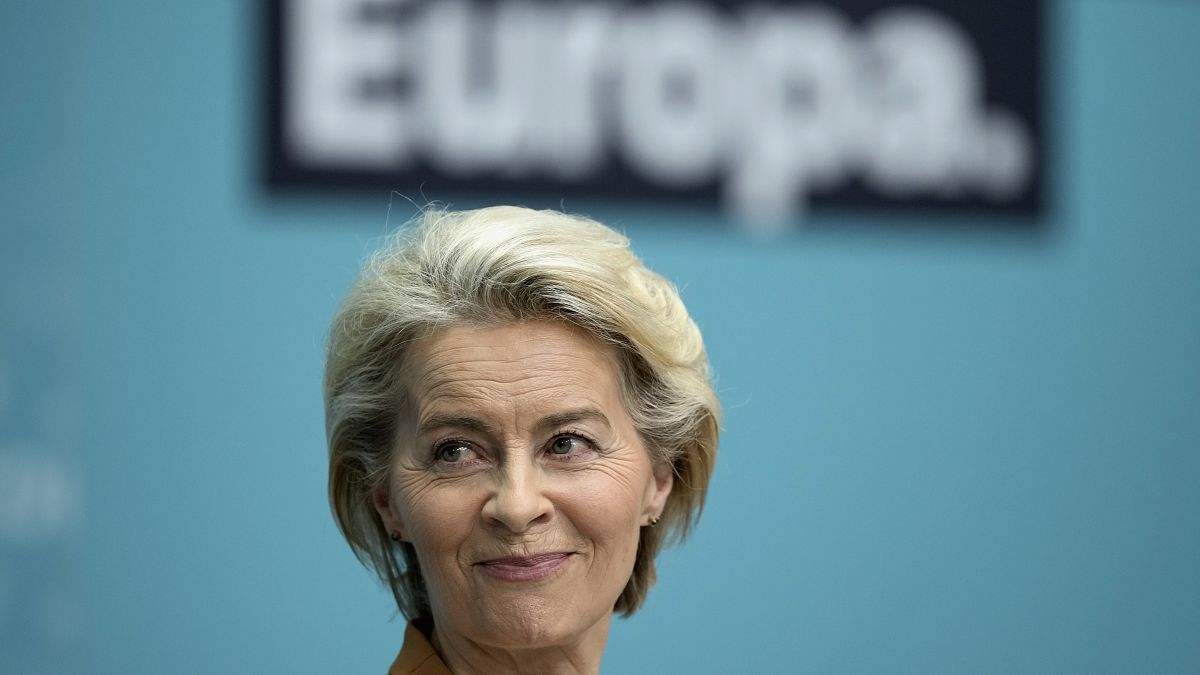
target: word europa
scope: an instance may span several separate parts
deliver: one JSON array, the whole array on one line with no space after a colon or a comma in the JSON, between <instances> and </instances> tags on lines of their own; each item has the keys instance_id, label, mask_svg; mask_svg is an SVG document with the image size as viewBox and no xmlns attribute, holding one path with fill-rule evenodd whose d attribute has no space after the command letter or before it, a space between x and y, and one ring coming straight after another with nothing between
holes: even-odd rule
<instances>
[{"instance_id":1,"label":"word europa","mask_svg":"<svg viewBox=\"0 0 1200 675\"><path fill-rule=\"evenodd\" d=\"M837 187L852 178L887 198L971 196L1001 202L1018 196L1031 182L1034 154L1026 124L1008 111L983 104L981 66L970 38L950 19L926 9L890 7L854 24L829 6L746 5L728 12L704 3L549 3L512 0L481 4L454 0L373 5L335 0L298 0L290 4L285 39L288 86L285 104L285 145L303 165L334 169L403 171L419 161L452 178L531 179L581 183L597 176L618 157L626 169L663 190L695 189L714 184L738 211L756 218L780 218L804 209L810 194Z\"/></svg>"}]
</instances>

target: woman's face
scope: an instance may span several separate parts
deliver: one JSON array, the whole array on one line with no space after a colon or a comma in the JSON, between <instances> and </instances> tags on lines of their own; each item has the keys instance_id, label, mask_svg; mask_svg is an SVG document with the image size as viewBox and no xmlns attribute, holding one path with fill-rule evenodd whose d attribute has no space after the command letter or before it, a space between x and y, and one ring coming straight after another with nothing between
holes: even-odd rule
<instances>
[{"instance_id":1,"label":"woman's face","mask_svg":"<svg viewBox=\"0 0 1200 675\"><path fill-rule=\"evenodd\" d=\"M446 631L486 645L510 647L544 646L571 642L602 623L606 632L611 612L633 569L641 527L660 514L673 481L669 466L653 464L620 398L616 357L611 348L567 323L523 322L484 327L449 327L415 344L408 354L408 402L401 414L400 434L387 485L374 494L374 504L388 527L415 547L439 632Z\"/></svg>"}]
</instances>

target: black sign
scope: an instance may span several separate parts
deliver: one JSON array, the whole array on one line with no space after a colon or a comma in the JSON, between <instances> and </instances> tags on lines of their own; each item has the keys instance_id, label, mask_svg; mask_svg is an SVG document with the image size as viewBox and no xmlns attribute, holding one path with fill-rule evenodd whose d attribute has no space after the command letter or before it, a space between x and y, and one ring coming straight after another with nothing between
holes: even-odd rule
<instances>
[{"instance_id":1,"label":"black sign","mask_svg":"<svg viewBox=\"0 0 1200 675\"><path fill-rule=\"evenodd\" d=\"M1029 214L1040 210L1044 142L1041 125L1041 5L1036 0L980 1L708 2L636 2L272 0L266 24L268 49L267 176L272 188L387 188L434 199L471 192L553 204L570 195L718 201L750 217L778 217L826 206L969 210Z\"/></svg>"}]
</instances>

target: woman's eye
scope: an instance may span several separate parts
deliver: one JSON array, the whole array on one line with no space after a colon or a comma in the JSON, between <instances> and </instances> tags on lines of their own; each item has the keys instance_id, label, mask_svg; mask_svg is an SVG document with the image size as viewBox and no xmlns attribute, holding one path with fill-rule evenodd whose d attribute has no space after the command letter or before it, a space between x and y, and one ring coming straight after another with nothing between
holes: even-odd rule
<instances>
[{"instance_id":1,"label":"woman's eye","mask_svg":"<svg viewBox=\"0 0 1200 675\"><path fill-rule=\"evenodd\" d=\"M572 435L563 435L555 438L551 443L550 452L553 454L563 456L581 452L587 449L588 444L582 439Z\"/></svg>"},{"instance_id":2,"label":"woman's eye","mask_svg":"<svg viewBox=\"0 0 1200 675\"><path fill-rule=\"evenodd\" d=\"M449 442L437 447L436 456L439 461L447 463L455 463L459 462L463 459L471 452L470 448L466 443L460 442Z\"/></svg>"}]
</instances>

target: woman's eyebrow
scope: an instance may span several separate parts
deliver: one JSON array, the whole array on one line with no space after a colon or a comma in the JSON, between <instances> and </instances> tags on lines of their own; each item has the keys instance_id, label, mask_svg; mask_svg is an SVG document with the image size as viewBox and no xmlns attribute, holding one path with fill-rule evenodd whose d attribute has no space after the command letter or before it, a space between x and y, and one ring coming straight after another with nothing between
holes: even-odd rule
<instances>
[{"instance_id":1,"label":"woman's eyebrow","mask_svg":"<svg viewBox=\"0 0 1200 675\"><path fill-rule=\"evenodd\" d=\"M425 435L437 430L449 428L465 429L486 434L493 434L495 430L486 422L481 419L467 415L441 414L432 414L424 419L419 425L417 431L419 435Z\"/></svg>"},{"instance_id":2,"label":"woman's eyebrow","mask_svg":"<svg viewBox=\"0 0 1200 675\"><path fill-rule=\"evenodd\" d=\"M486 434L495 434L496 430L484 420L468 415L434 413L422 420L417 430L418 435L425 435L443 429L464 429ZM606 415L596 408L585 407L560 412L544 416L536 422L536 430L543 431L582 421L594 421L611 430L611 423Z\"/></svg>"},{"instance_id":3,"label":"woman's eyebrow","mask_svg":"<svg viewBox=\"0 0 1200 675\"><path fill-rule=\"evenodd\" d=\"M543 431L548 429L586 420L598 422L611 431L611 424L607 416L597 408L585 407L583 408L573 409L549 415L542 417L537 423L537 428Z\"/></svg>"}]
</instances>

